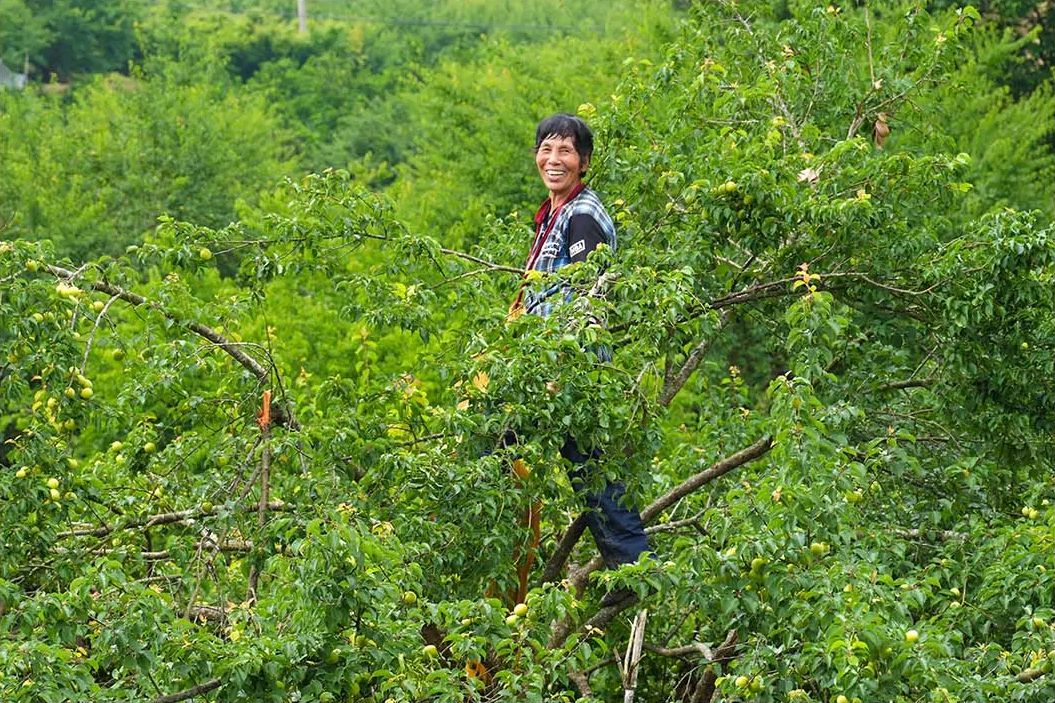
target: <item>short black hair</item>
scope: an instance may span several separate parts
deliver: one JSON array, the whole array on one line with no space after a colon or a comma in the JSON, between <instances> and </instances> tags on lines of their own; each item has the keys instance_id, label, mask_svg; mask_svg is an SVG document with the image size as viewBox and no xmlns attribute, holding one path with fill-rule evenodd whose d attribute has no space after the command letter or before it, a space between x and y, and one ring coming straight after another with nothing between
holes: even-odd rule
<instances>
[{"instance_id":1,"label":"short black hair","mask_svg":"<svg viewBox=\"0 0 1055 703\"><path fill-rule=\"evenodd\" d=\"M577 116L565 113L558 113L542 120L536 130L535 149L536 153L544 140L551 137L570 137L583 163L588 163L592 157L593 149L593 136L591 130L583 120Z\"/></svg>"}]
</instances>

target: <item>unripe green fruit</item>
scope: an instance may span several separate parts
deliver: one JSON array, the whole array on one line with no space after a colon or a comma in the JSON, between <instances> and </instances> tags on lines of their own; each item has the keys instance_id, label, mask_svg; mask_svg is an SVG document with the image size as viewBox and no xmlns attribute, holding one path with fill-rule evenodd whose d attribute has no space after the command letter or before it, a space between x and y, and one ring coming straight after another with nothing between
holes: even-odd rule
<instances>
[{"instance_id":1,"label":"unripe green fruit","mask_svg":"<svg viewBox=\"0 0 1055 703\"><path fill-rule=\"evenodd\" d=\"M410 606L415 605L418 599L417 594L413 591L408 591L404 592L402 597L402 601L404 605Z\"/></svg>"},{"instance_id":2,"label":"unripe green fruit","mask_svg":"<svg viewBox=\"0 0 1055 703\"><path fill-rule=\"evenodd\" d=\"M71 399L76 397L77 393L75 389L71 387L67 387L64 391L64 394L66 397Z\"/></svg>"},{"instance_id":3,"label":"unripe green fruit","mask_svg":"<svg viewBox=\"0 0 1055 703\"><path fill-rule=\"evenodd\" d=\"M38 271L40 267L40 263L38 261L30 259L25 262L25 267L28 271L33 272Z\"/></svg>"},{"instance_id":4,"label":"unripe green fruit","mask_svg":"<svg viewBox=\"0 0 1055 703\"><path fill-rule=\"evenodd\" d=\"M81 389L80 393L80 397L85 400L89 399L93 397L94 393L93 389L89 387L86 387Z\"/></svg>"},{"instance_id":5,"label":"unripe green fruit","mask_svg":"<svg viewBox=\"0 0 1055 703\"><path fill-rule=\"evenodd\" d=\"M738 688L745 688L749 686L750 680L747 676L743 675L739 675L734 681L734 685Z\"/></svg>"},{"instance_id":6,"label":"unripe green fruit","mask_svg":"<svg viewBox=\"0 0 1055 703\"><path fill-rule=\"evenodd\" d=\"M513 613L518 616L523 617L527 615L529 609L527 605L523 603L517 603L513 609Z\"/></svg>"},{"instance_id":7,"label":"unripe green fruit","mask_svg":"<svg viewBox=\"0 0 1055 703\"><path fill-rule=\"evenodd\" d=\"M841 694L839 695L838 695L836 699L836 703L849 703L849 700L845 695Z\"/></svg>"},{"instance_id":8,"label":"unripe green fruit","mask_svg":"<svg viewBox=\"0 0 1055 703\"><path fill-rule=\"evenodd\" d=\"M422 648L422 652L426 657L433 658L439 655L436 646L430 644L426 645Z\"/></svg>"},{"instance_id":9,"label":"unripe green fruit","mask_svg":"<svg viewBox=\"0 0 1055 703\"><path fill-rule=\"evenodd\" d=\"M49 493L51 500L55 501L59 501L61 498L61 492L56 488L51 488Z\"/></svg>"},{"instance_id":10,"label":"unripe green fruit","mask_svg":"<svg viewBox=\"0 0 1055 703\"><path fill-rule=\"evenodd\" d=\"M905 632L905 640L910 643L914 643L918 641L919 637L918 631L914 629L911 629Z\"/></svg>"},{"instance_id":11,"label":"unripe green fruit","mask_svg":"<svg viewBox=\"0 0 1055 703\"><path fill-rule=\"evenodd\" d=\"M156 444L153 442L146 442L143 447L143 451L148 454L154 453L156 450Z\"/></svg>"},{"instance_id":12,"label":"unripe green fruit","mask_svg":"<svg viewBox=\"0 0 1055 703\"><path fill-rule=\"evenodd\" d=\"M211 259L213 255L210 249L206 247L202 247L199 251L199 256L202 260L206 260L206 261Z\"/></svg>"},{"instance_id":13,"label":"unripe green fruit","mask_svg":"<svg viewBox=\"0 0 1055 703\"><path fill-rule=\"evenodd\" d=\"M514 625L518 621L519 617L516 613L513 613L508 616L505 619L506 624L510 626Z\"/></svg>"},{"instance_id":14,"label":"unripe green fruit","mask_svg":"<svg viewBox=\"0 0 1055 703\"><path fill-rule=\"evenodd\" d=\"M52 477L47 480L46 484L49 489L57 489L61 483L56 478Z\"/></svg>"}]
</instances>

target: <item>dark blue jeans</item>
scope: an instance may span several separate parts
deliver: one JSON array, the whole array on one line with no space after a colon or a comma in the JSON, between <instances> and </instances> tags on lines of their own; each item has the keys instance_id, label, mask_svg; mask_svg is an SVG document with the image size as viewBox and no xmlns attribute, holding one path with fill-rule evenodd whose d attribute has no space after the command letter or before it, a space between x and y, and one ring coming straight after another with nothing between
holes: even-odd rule
<instances>
[{"instance_id":1,"label":"dark blue jeans","mask_svg":"<svg viewBox=\"0 0 1055 703\"><path fill-rule=\"evenodd\" d=\"M574 489L583 498L588 510L586 517L587 524L607 568L613 569L622 564L636 562L642 553L651 552L639 512L634 506L627 505L624 500L625 486L620 482L605 482L601 490L592 492L587 489L591 468L591 461L600 458L602 454L598 449L587 455L581 451L578 445L572 438L568 438L560 451L561 455L576 467L568 473Z\"/></svg>"}]
</instances>

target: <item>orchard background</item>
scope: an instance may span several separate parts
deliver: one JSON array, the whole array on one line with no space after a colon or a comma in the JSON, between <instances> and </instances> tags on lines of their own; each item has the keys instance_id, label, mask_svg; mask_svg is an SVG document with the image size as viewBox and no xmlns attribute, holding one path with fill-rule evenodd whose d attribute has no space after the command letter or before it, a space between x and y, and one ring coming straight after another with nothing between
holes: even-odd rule
<instances>
[{"instance_id":1,"label":"orchard background","mask_svg":"<svg viewBox=\"0 0 1055 703\"><path fill-rule=\"evenodd\" d=\"M1000 0L964 8L945 2L593 1L309 3L309 32L299 33L291 2L2 1L0 58L31 70L26 91L0 91L0 693L3 701L573 701L577 700L898 702L1051 701L1055 693L1055 158L1052 2ZM589 176L620 227L620 248L560 272L579 292L550 319L506 318L541 191L530 158L535 121L557 110L578 111L595 129L599 148ZM567 433L605 450L604 471L625 479L647 522L657 558L610 572L602 569L557 451ZM513 585L512 556L528 535L517 516L540 501L544 536L525 610L494 596ZM508 429L530 430L515 451L532 469L527 481L514 480L500 438ZM626 666L630 621L648 611L637 665ZM600 607L603 593L625 585L641 595L634 607ZM612 348L610 364L584 349Z\"/></svg>"}]
</instances>

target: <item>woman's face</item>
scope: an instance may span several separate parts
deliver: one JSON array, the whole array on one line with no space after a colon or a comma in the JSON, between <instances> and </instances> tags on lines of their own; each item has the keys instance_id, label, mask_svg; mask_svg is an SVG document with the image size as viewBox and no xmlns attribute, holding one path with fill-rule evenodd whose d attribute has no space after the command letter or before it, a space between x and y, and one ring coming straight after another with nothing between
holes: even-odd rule
<instances>
[{"instance_id":1,"label":"woman's face","mask_svg":"<svg viewBox=\"0 0 1055 703\"><path fill-rule=\"evenodd\" d=\"M577 151L572 137L550 136L541 142L536 153L536 163L541 179L550 193L551 200L556 204L561 203L580 182L588 164L584 163Z\"/></svg>"}]
</instances>

